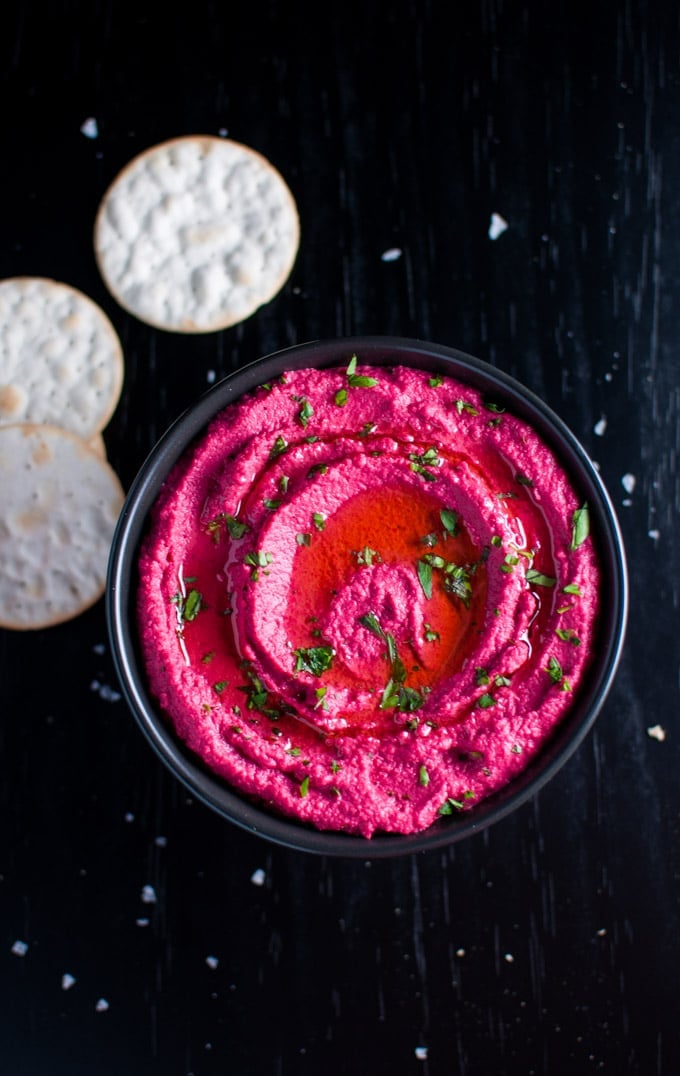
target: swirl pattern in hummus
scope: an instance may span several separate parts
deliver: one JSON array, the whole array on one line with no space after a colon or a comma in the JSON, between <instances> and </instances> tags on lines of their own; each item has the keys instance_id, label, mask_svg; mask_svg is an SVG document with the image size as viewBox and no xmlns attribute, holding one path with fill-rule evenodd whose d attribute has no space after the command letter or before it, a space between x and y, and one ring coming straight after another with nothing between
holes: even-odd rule
<instances>
[{"instance_id":1,"label":"swirl pattern in hummus","mask_svg":"<svg viewBox=\"0 0 680 1076\"><path fill-rule=\"evenodd\" d=\"M468 809L512 779L527 765L572 703L592 651L599 577L596 555L586 529L587 509L550 450L529 426L456 381L410 368L364 368L353 358L344 369L294 371L228 407L166 483L140 561L139 620L151 687L185 743L235 788L282 813L327 829L363 834L420 831L441 816Z\"/></svg>"}]
</instances>

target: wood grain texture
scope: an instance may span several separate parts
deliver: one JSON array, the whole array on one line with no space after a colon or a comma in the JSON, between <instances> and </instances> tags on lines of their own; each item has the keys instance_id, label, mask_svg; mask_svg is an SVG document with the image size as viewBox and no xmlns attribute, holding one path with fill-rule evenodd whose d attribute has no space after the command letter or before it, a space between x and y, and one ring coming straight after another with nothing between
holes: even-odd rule
<instances>
[{"instance_id":1,"label":"wood grain texture","mask_svg":"<svg viewBox=\"0 0 680 1076\"><path fill-rule=\"evenodd\" d=\"M568 3L346 3L336 8L196 3L177 16L158 4L56 1L15 5L4 17L0 41L2 234L0 276L40 273L74 284L102 305L120 334L127 361L123 398L105 436L109 457L127 486L160 433L212 381L258 356L310 338L368 332L413 335L470 351L523 380L565 419L596 460L619 513L631 568L631 622L621 672L592 734L541 795L496 827L448 850L394 861L334 861L286 851L230 827L188 796L153 756L118 695L101 604L70 625L29 637L0 632L0 984L0 1057L12 1076L213 1076L311 1076L391 1071L416 1076L614 1073L671 1074L680 1070L679 590L680 312L680 10L677 4L621 0L578 11ZM287 179L301 209L302 242L294 273L281 295L238 328L191 340L152 330L128 316L110 299L93 262L92 227L99 199L119 168L140 150L170 136L224 132L267 155ZM495 241L487 234L493 212L509 225ZM98 120L96 140L80 132L88 116ZM663 743L647 734L657 724L667 732Z\"/></svg>"}]
</instances>

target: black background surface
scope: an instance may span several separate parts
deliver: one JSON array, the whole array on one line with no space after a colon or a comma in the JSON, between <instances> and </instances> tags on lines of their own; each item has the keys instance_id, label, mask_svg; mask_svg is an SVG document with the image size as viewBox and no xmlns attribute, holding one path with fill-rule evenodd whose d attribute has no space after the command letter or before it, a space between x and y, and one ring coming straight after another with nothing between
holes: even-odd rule
<instances>
[{"instance_id":1,"label":"black background surface","mask_svg":"<svg viewBox=\"0 0 680 1076\"><path fill-rule=\"evenodd\" d=\"M15 4L1 16L0 276L43 275L76 285L102 305L119 332L127 361L123 397L105 435L109 458L127 486L162 431L210 382L263 354L312 338L363 333L414 335L474 353L521 379L565 419L592 455L618 509L631 568L631 618L626 649L614 689L588 740L538 797L494 828L448 850L396 860L328 860L271 846L223 822L188 795L155 758L119 697L101 603L70 624L37 633L0 632L0 1071L16 1076L186 1076L392 1072L403 1074L675 1073L680 1070L678 697L680 314L680 11L675 3L421 3L317 5L193 3L176 15L166 5L55 2ZM281 295L241 325L217 334L189 338L150 329L124 312L110 297L95 266L91 231L99 200L118 170L136 153L167 137L226 133L268 156L288 180L301 212L302 240L296 267ZM495 241L487 234L492 212L503 215L509 228ZM79 129L88 116L97 119L99 137L89 140ZM667 732L662 743L646 732L658 724Z\"/></svg>"}]
</instances>

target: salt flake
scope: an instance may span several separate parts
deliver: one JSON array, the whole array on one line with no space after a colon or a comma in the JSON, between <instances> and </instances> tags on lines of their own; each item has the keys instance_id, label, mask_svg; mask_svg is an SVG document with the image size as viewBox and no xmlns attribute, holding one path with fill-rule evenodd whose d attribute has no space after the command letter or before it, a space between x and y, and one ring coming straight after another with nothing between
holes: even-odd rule
<instances>
[{"instance_id":1,"label":"salt flake","mask_svg":"<svg viewBox=\"0 0 680 1076\"><path fill-rule=\"evenodd\" d=\"M664 729L661 725L657 724L657 725L647 728L647 733L651 738L655 739L659 742L663 742L666 737L666 733Z\"/></svg>"},{"instance_id":2,"label":"salt flake","mask_svg":"<svg viewBox=\"0 0 680 1076\"><path fill-rule=\"evenodd\" d=\"M219 963L219 959L214 956L211 955L207 956L205 961L208 967L214 970L218 967Z\"/></svg>"},{"instance_id":3,"label":"salt flake","mask_svg":"<svg viewBox=\"0 0 680 1076\"><path fill-rule=\"evenodd\" d=\"M258 886L263 886L266 878L265 872L261 867L253 872L250 879L252 884Z\"/></svg>"},{"instance_id":4,"label":"salt flake","mask_svg":"<svg viewBox=\"0 0 680 1076\"><path fill-rule=\"evenodd\" d=\"M95 1011L99 1012L103 1012L109 1010L109 1005L108 1001L104 998L100 998L96 1003L95 1007Z\"/></svg>"},{"instance_id":5,"label":"salt flake","mask_svg":"<svg viewBox=\"0 0 680 1076\"><path fill-rule=\"evenodd\" d=\"M659 530L655 529L648 531L648 536L654 540L658 540L660 536L660 534Z\"/></svg>"},{"instance_id":6,"label":"salt flake","mask_svg":"<svg viewBox=\"0 0 680 1076\"><path fill-rule=\"evenodd\" d=\"M489 225L488 235L491 240L495 240L507 230L509 225L505 219L499 214L494 212L491 216L490 227Z\"/></svg>"},{"instance_id":7,"label":"salt flake","mask_svg":"<svg viewBox=\"0 0 680 1076\"><path fill-rule=\"evenodd\" d=\"M428 1054L428 1048L424 1046L417 1046L415 1049L415 1055L417 1059L422 1061L427 1060Z\"/></svg>"},{"instance_id":8,"label":"salt flake","mask_svg":"<svg viewBox=\"0 0 680 1076\"><path fill-rule=\"evenodd\" d=\"M514 956L510 953L506 953L505 955L504 953L504 958L507 963L514 963Z\"/></svg>"},{"instance_id":9,"label":"salt flake","mask_svg":"<svg viewBox=\"0 0 680 1076\"><path fill-rule=\"evenodd\" d=\"M22 957L26 955L29 947L27 943L21 940L17 940L13 944L11 948L11 952L15 955Z\"/></svg>"},{"instance_id":10,"label":"salt flake","mask_svg":"<svg viewBox=\"0 0 680 1076\"><path fill-rule=\"evenodd\" d=\"M157 897L154 887L148 884L143 886L141 894L141 899L143 903L148 904L156 903Z\"/></svg>"},{"instance_id":11,"label":"salt flake","mask_svg":"<svg viewBox=\"0 0 680 1076\"><path fill-rule=\"evenodd\" d=\"M96 139L99 135L97 120L93 117L88 117L83 123L80 128L81 133L86 137L90 139Z\"/></svg>"},{"instance_id":12,"label":"salt flake","mask_svg":"<svg viewBox=\"0 0 680 1076\"><path fill-rule=\"evenodd\" d=\"M403 252L400 248L395 247L385 250L380 257L383 262L393 262L397 260L401 257Z\"/></svg>"},{"instance_id":13,"label":"salt flake","mask_svg":"<svg viewBox=\"0 0 680 1076\"><path fill-rule=\"evenodd\" d=\"M627 473L621 478L621 483L623 487L627 493L632 494L635 488L636 484L636 478L633 474Z\"/></svg>"},{"instance_id":14,"label":"salt flake","mask_svg":"<svg viewBox=\"0 0 680 1076\"><path fill-rule=\"evenodd\" d=\"M598 436L603 436L606 430L607 424L607 420L605 416L602 416L599 421L595 424L594 429L594 433Z\"/></svg>"},{"instance_id":15,"label":"salt flake","mask_svg":"<svg viewBox=\"0 0 680 1076\"><path fill-rule=\"evenodd\" d=\"M72 975L68 973L62 974L61 986L64 991L68 990L74 986L76 982L76 978Z\"/></svg>"}]
</instances>

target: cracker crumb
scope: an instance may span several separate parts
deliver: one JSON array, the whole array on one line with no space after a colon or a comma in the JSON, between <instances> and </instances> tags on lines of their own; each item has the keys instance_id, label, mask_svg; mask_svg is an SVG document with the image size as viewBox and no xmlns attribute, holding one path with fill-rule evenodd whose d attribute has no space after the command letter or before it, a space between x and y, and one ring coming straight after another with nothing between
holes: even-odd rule
<instances>
[{"instance_id":1,"label":"cracker crumb","mask_svg":"<svg viewBox=\"0 0 680 1076\"><path fill-rule=\"evenodd\" d=\"M251 876L250 880L253 885L260 887L264 885L266 878L265 871L261 868L255 870Z\"/></svg>"},{"instance_id":2,"label":"cracker crumb","mask_svg":"<svg viewBox=\"0 0 680 1076\"><path fill-rule=\"evenodd\" d=\"M633 494L636 484L636 477L630 473L625 473L621 479L621 483L625 491L629 494Z\"/></svg>"},{"instance_id":3,"label":"cracker crumb","mask_svg":"<svg viewBox=\"0 0 680 1076\"><path fill-rule=\"evenodd\" d=\"M495 212L491 214L491 219L488 233L490 240L495 240L507 230L509 226L507 221L499 214Z\"/></svg>"},{"instance_id":4,"label":"cracker crumb","mask_svg":"<svg viewBox=\"0 0 680 1076\"><path fill-rule=\"evenodd\" d=\"M26 955L29 947L27 943L24 941L18 939L12 944L11 951L14 955L22 957Z\"/></svg>"},{"instance_id":5,"label":"cracker crumb","mask_svg":"<svg viewBox=\"0 0 680 1076\"><path fill-rule=\"evenodd\" d=\"M665 729L660 725L659 724L647 728L647 733L649 737L661 742L665 741L666 735Z\"/></svg>"},{"instance_id":6,"label":"cracker crumb","mask_svg":"<svg viewBox=\"0 0 680 1076\"><path fill-rule=\"evenodd\" d=\"M401 257L403 252L400 248L394 247L386 250L382 253L381 258L382 261L387 263L396 261Z\"/></svg>"},{"instance_id":7,"label":"cracker crumb","mask_svg":"<svg viewBox=\"0 0 680 1076\"><path fill-rule=\"evenodd\" d=\"M514 963L514 956L510 953L505 953L504 955L504 959L506 962L511 964Z\"/></svg>"},{"instance_id":8,"label":"cracker crumb","mask_svg":"<svg viewBox=\"0 0 680 1076\"><path fill-rule=\"evenodd\" d=\"M427 1060L428 1054L428 1048L424 1046L417 1046L415 1049L415 1055L417 1059L422 1061Z\"/></svg>"},{"instance_id":9,"label":"cracker crumb","mask_svg":"<svg viewBox=\"0 0 680 1076\"><path fill-rule=\"evenodd\" d=\"M597 936L600 937L605 937L607 933L607 932L606 928L601 928L596 931Z\"/></svg>"},{"instance_id":10,"label":"cracker crumb","mask_svg":"<svg viewBox=\"0 0 680 1076\"><path fill-rule=\"evenodd\" d=\"M660 532L656 529L653 529L648 531L648 536L654 540L658 540L660 536Z\"/></svg>"},{"instance_id":11,"label":"cracker crumb","mask_svg":"<svg viewBox=\"0 0 680 1076\"><path fill-rule=\"evenodd\" d=\"M81 133L87 138L92 140L97 138L99 134L97 119L93 117L88 117L83 123L80 128Z\"/></svg>"},{"instance_id":12,"label":"cracker crumb","mask_svg":"<svg viewBox=\"0 0 680 1076\"><path fill-rule=\"evenodd\" d=\"M599 420L594 427L594 433L598 436L604 436L607 426L607 421L606 416L602 416Z\"/></svg>"},{"instance_id":13,"label":"cracker crumb","mask_svg":"<svg viewBox=\"0 0 680 1076\"><path fill-rule=\"evenodd\" d=\"M208 967L213 970L217 969L219 964L219 960L216 956L211 955L207 956L205 961Z\"/></svg>"},{"instance_id":14,"label":"cracker crumb","mask_svg":"<svg viewBox=\"0 0 680 1076\"><path fill-rule=\"evenodd\" d=\"M147 917L140 917L135 920L136 925L140 927L146 927L149 925L150 921Z\"/></svg>"},{"instance_id":15,"label":"cracker crumb","mask_svg":"<svg viewBox=\"0 0 680 1076\"><path fill-rule=\"evenodd\" d=\"M109 1008L109 1002L103 997L98 999L95 1006L95 1012L106 1012Z\"/></svg>"},{"instance_id":16,"label":"cracker crumb","mask_svg":"<svg viewBox=\"0 0 680 1076\"><path fill-rule=\"evenodd\" d=\"M61 986L64 991L71 989L75 984L77 980L74 976L69 973L63 973L61 981Z\"/></svg>"},{"instance_id":17,"label":"cracker crumb","mask_svg":"<svg viewBox=\"0 0 680 1076\"><path fill-rule=\"evenodd\" d=\"M157 897L154 887L148 884L143 886L141 893L141 899L143 903L148 904L156 903Z\"/></svg>"}]
</instances>

